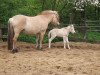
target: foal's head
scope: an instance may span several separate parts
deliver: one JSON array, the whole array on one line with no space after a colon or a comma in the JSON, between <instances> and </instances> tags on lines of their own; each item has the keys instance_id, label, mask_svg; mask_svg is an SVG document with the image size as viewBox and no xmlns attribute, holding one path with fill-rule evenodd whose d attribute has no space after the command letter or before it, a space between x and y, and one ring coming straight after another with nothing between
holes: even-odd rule
<instances>
[{"instance_id":1,"label":"foal's head","mask_svg":"<svg viewBox=\"0 0 100 75\"><path fill-rule=\"evenodd\" d=\"M72 23L69 27L70 32L72 33L76 33L74 27L74 25Z\"/></svg>"}]
</instances>

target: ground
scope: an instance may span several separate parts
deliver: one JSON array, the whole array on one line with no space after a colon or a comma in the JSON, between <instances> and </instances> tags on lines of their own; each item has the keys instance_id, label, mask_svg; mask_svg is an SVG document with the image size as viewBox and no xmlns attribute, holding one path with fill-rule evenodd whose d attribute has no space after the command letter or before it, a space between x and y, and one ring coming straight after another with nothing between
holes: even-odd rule
<instances>
[{"instance_id":1,"label":"ground","mask_svg":"<svg viewBox=\"0 0 100 75\"><path fill-rule=\"evenodd\" d=\"M63 49L63 43L53 43L51 49L48 49L48 45L46 44L43 45L43 51L36 50L35 45L30 43L20 42L18 44L19 52L14 54L7 50L7 46L6 42L0 42L0 75L100 75L100 44L93 44L80 42L82 43L76 42L70 42L71 49L70 50L66 49Z\"/></svg>"}]
</instances>

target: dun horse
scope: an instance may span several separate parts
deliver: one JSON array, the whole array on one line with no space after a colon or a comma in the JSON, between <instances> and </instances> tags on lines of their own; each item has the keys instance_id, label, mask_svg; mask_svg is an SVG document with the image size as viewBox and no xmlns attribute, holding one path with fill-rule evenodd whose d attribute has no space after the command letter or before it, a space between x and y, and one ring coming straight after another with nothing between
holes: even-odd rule
<instances>
[{"instance_id":1,"label":"dun horse","mask_svg":"<svg viewBox=\"0 0 100 75\"><path fill-rule=\"evenodd\" d=\"M34 35L35 33L36 37L36 48L38 49L42 49L42 44L43 38L49 23L51 23L55 25L59 25L59 16L57 12L58 11L47 10L46 11L42 11L41 13L36 16L30 17L31 16L20 15L16 15L9 19L8 24L8 48L10 51L11 49L13 53L17 52L18 50L16 49L16 45L17 39L20 33L21 32L22 32L28 35Z\"/></svg>"}]
</instances>

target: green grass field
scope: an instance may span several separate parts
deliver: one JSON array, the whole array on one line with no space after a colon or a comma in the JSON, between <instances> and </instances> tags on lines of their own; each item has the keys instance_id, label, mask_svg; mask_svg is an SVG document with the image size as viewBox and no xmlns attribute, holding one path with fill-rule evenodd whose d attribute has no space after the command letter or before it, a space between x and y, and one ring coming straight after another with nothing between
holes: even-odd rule
<instances>
[{"instance_id":1,"label":"green grass field","mask_svg":"<svg viewBox=\"0 0 100 75\"><path fill-rule=\"evenodd\" d=\"M69 40L72 41L81 41L94 42L100 42L100 32L88 32L87 35L86 39L83 38L83 34L82 33L70 34L69 36ZM32 43L36 43L36 37L34 36L27 36L23 34L21 34L18 39L20 41L28 42ZM48 36L46 34L43 41L44 43L48 43ZM63 41L62 40L62 38L56 38L52 41L55 42Z\"/></svg>"}]
</instances>

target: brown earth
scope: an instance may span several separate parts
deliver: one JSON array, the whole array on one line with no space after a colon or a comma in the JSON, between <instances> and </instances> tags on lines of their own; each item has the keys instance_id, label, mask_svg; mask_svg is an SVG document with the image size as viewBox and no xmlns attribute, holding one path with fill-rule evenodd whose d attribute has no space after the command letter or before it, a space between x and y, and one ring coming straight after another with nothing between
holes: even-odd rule
<instances>
[{"instance_id":1,"label":"brown earth","mask_svg":"<svg viewBox=\"0 0 100 75\"><path fill-rule=\"evenodd\" d=\"M35 49L35 45L30 43L19 42L18 44L19 52L14 54L7 50L7 44L3 42L0 42L0 75L100 75L100 44L94 44L86 43L80 42L82 43L76 42L70 42L71 50L65 49L63 49L63 43L53 43L51 49L48 49L48 45L46 44L43 45L43 51L40 51Z\"/></svg>"}]
</instances>

